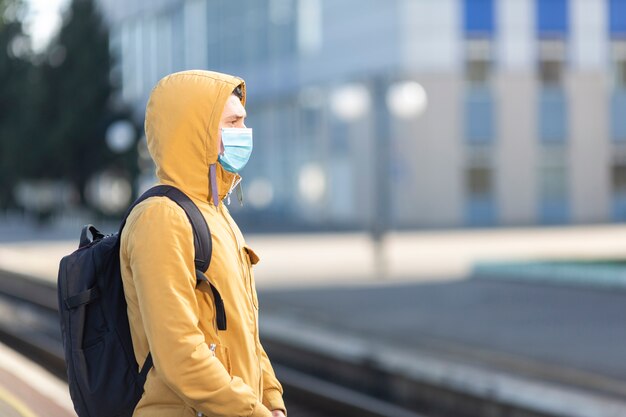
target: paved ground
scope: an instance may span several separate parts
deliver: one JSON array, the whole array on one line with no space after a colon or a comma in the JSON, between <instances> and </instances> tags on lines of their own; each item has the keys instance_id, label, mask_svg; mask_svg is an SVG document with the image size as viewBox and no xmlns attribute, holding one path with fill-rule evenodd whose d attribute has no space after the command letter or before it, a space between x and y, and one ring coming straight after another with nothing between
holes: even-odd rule
<instances>
[{"instance_id":1,"label":"paved ground","mask_svg":"<svg viewBox=\"0 0 626 417\"><path fill-rule=\"evenodd\" d=\"M260 317L290 317L293 323L283 329L295 333L299 325L317 325L323 330L356 337L361 341L409 349L408 360L420 359L421 352L430 352L450 363L461 363L509 375L568 385L622 400L626 398L626 291L529 282L521 283L467 278L476 262L533 259L593 259L626 257L626 226L604 226L537 229L515 229L390 233L383 246L387 277L380 280L375 248L366 234L272 235L250 235L247 242L262 258L254 270L261 301ZM49 231L41 234L36 230L0 223L0 269L6 269L55 281L59 258L76 248L77 236L68 241L67 231ZM441 367L444 381L459 374L459 367ZM490 380L471 377L469 385L492 387ZM541 387L527 393L531 401L543 400ZM577 394L568 401L553 395L555 403L572 403L572 409L582 409L574 404ZM579 416L626 415L579 412ZM508 384L511 390L518 392L515 384Z\"/></svg>"},{"instance_id":2,"label":"paved ground","mask_svg":"<svg viewBox=\"0 0 626 417\"><path fill-rule=\"evenodd\" d=\"M306 289L261 291L260 296L261 320L264 313L285 316L294 316L305 322L315 322L329 329L392 345L431 350L439 353L452 355L476 363L559 380L563 377L570 381L598 387L615 384L626 387L626 291L617 292L480 280L467 280L456 282L396 285L390 286L313 288Z\"/></svg>"},{"instance_id":3,"label":"paved ground","mask_svg":"<svg viewBox=\"0 0 626 417\"><path fill-rule=\"evenodd\" d=\"M385 265L386 282L422 282L443 281L467 277L477 262L549 259L594 259L626 257L626 226L617 225L548 228L429 231L389 233L379 252L366 233L324 234L246 235L249 245L259 254L261 261L255 268L258 288L271 287L278 288L319 285L359 285L380 281L380 265ZM0 219L0 269L12 270L55 281L60 257L76 249L81 223L67 224L54 228L38 229L34 224L5 222ZM100 228L105 233L114 232L116 225L110 224Z\"/></svg>"},{"instance_id":4,"label":"paved ground","mask_svg":"<svg viewBox=\"0 0 626 417\"><path fill-rule=\"evenodd\" d=\"M4 417L69 417L76 416L71 401L66 383L59 380L37 365L10 349L0 344L0 415Z\"/></svg>"}]
</instances>

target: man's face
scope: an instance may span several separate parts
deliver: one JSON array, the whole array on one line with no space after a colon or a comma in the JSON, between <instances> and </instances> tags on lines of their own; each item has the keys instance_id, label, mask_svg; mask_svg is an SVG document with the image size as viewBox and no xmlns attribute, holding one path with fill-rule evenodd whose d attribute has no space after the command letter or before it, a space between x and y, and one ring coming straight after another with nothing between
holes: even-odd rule
<instances>
[{"instance_id":1,"label":"man's face","mask_svg":"<svg viewBox=\"0 0 626 417\"><path fill-rule=\"evenodd\" d=\"M246 111L238 97L232 94L226 102L220 121L219 128L219 153L222 154L224 150L222 139L222 128L245 128L245 119L247 115Z\"/></svg>"}]
</instances>

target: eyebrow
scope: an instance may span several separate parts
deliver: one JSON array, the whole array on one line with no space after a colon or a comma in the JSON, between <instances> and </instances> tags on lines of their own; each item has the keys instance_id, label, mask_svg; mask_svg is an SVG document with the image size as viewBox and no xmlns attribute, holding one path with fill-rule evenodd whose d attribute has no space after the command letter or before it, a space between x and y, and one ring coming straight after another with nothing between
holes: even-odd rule
<instances>
[{"instance_id":1,"label":"eyebrow","mask_svg":"<svg viewBox=\"0 0 626 417\"><path fill-rule=\"evenodd\" d=\"M226 119L245 119L247 116L247 112L244 111L243 113L234 113L227 116Z\"/></svg>"}]
</instances>

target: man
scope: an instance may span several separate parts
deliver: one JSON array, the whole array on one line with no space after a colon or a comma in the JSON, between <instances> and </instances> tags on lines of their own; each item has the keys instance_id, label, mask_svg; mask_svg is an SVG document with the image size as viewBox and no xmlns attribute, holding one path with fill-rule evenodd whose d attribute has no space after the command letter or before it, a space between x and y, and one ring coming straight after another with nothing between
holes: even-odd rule
<instances>
[{"instance_id":1,"label":"man","mask_svg":"<svg viewBox=\"0 0 626 417\"><path fill-rule=\"evenodd\" d=\"M120 253L122 273L135 356L141 366L150 351L154 362L146 381L143 395L134 412L134 417L226 416L285 417L286 410L282 397L282 387L259 340L258 329L258 304L252 267L259 259L246 242L222 201L232 191L241 178L237 172L244 166L251 149L251 131L245 128L245 85L243 80L228 75L205 71L186 71L166 76L154 89L147 105L145 125L148 147L155 164L159 183L177 187L193 200L205 218L211 231L213 248L210 266L206 274L223 298L227 319L227 330L217 329L214 299L211 293L196 287L192 227L183 210L167 197L152 197L136 206L129 216L121 237ZM250 146L229 147L233 135L242 136Z\"/></svg>"}]
</instances>

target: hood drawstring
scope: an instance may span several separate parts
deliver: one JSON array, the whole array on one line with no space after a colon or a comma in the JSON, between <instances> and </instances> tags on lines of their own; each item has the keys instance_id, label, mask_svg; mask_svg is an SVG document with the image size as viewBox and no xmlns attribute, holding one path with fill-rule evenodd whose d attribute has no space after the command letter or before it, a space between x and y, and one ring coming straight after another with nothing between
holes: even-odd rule
<instances>
[{"instance_id":1,"label":"hood drawstring","mask_svg":"<svg viewBox=\"0 0 626 417\"><path fill-rule=\"evenodd\" d=\"M227 203L230 207L230 197L233 191L236 190L238 200L241 206L243 206L243 193L241 185L242 181L242 177L240 177L236 179L233 179L233 184L227 194Z\"/></svg>"},{"instance_id":2,"label":"hood drawstring","mask_svg":"<svg viewBox=\"0 0 626 417\"><path fill-rule=\"evenodd\" d=\"M219 204L219 200L217 182L216 164L211 164L209 168L210 182L210 189L213 202L215 207L217 208Z\"/></svg>"},{"instance_id":3,"label":"hood drawstring","mask_svg":"<svg viewBox=\"0 0 626 417\"><path fill-rule=\"evenodd\" d=\"M240 206L243 206L243 192L241 180L238 184L236 189L237 195L238 200L240 204Z\"/></svg>"},{"instance_id":4,"label":"hood drawstring","mask_svg":"<svg viewBox=\"0 0 626 417\"><path fill-rule=\"evenodd\" d=\"M212 164L209 166L210 188L210 195L215 207L217 208L219 204L219 197L217 183L217 169L216 164ZM236 189L237 195L238 200L241 206L243 206L243 190L241 185L242 179L240 176L237 180L233 179L234 184L231 187L227 194L227 204L230 205L230 196L232 191Z\"/></svg>"}]
</instances>

